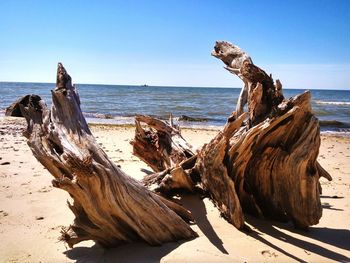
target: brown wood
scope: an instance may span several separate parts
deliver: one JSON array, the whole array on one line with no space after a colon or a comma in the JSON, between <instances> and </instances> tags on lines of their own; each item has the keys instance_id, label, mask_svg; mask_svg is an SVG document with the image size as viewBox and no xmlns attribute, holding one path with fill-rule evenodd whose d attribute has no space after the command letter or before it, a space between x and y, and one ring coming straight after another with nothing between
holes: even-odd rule
<instances>
[{"instance_id":1,"label":"brown wood","mask_svg":"<svg viewBox=\"0 0 350 263\"><path fill-rule=\"evenodd\" d=\"M35 95L26 95L18 99L14 102L8 107L7 107L5 112L5 116L19 117L23 117L21 110L20 105L27 106L29 102L29 97Z\"/></svg>"},{"instance_id":2,"label":"brown wood","mask_svg":"<svg viewBox=\"0 0 350 263\"><path fill-rule=\"evenodd\" d=\"M147 175L143 178L143 184L148 187L153 191L167 195L170 195L175 192L185 190L193 193L196 182L193 177L192 170L196 160L196 156L192 150L192 146L182 137L181 132L178 126L174 124L171 114L168 122L150 116L140 115L135 116L135 138L130 142L133 146L133 154L138 157L155 171L153 174Z\"/></svg>"},{"instance_id":3,"label":"brown wood","mask_svg":"<svg viewBox=\"0 0 350 263\"><path fill-rule=\"evenodd\" d=\"M224 127L211 142L203 146L196 156L196 160L186 169L191 172L183 173L185 178L191 178L193 184L199 184L211 197L214 203L226 219L240 229L244 227L244 211L259 217L271 218L283 221L292 220L297 227L306 228L311 225L317 224L322 214L322 208L320 200L320 193L321 189L319 181L320 176L332 180L331 176L325 171L317 161L317 157L320 145L320 132L318 119L311 113L311 95L309 91L288 100L284 99L282 92L282 84L278 79L275 84L273 80L265 71L254 65L250 57L240 48L228 42L216 42L212 55L222 60L226 64L225 68L242 79L244 86L241 93L236 110ZM164 188L170 193L172 184L164 184L164 180L172 169L176 169L177 164L174 168L168 168L162 172L145 178L146 186L150 182L158 184L160 189ZM244 115L243 106L248 102L248 112Z\"/></svg>"},{"instance_id":4,"label":"brown wood","mask_svg":"<svg viewBox=\"0 0 350 263\"><path fill-rule=\"evenodd\" d=\"M174 124L171 115L169 122L166 122L149 116L141 115L137 115L135 118L135 123L136 127L134 139L130 142L133 146L133 154L142 160L156 172L160 172L164 170L172 167L184 160L193 156L192 147L182 136L180 130Z\"/></svg>"},{"instance_id":5,"label":"brown wood","mask_svg":"<svg viewBox=\"0 0 350 263\"><path fill-rule=\"evenodd\" d=\"M250 114L250 121L252 125L258 124L258 123L275 114L277 110L277 106L283 101L282 86L281 82L278 79L275 84L273 80L266 72L255 65L249 55L237 46L225 41L217 41L215 46L211 54L215 57L223 61L227 70L231 73L237 75L244 82L244 86L239 97L235 114L236 117L243 113L243 108L246 103L248 103L248 110Z\"/></svg>"},{"instance_id":6,"label":"brown wood","mask_svg":"<svg viewBox=\"0 0 350 263\"><path fill-rule=\"evenodd\" d=\"M196 183L200 181L199 175L197 169L194 168L197 158L197 154L191 157L172 167L161 172L156 173L145 176L142 181L144 185L151 189L151 190L168 196L173 194L177 192L185 191L192 192L195 190Z\"/></svg>"},{"instance_id":7,"label":"brown wood","mask_svg":"<svg viewBox=\"0 0 350 263\"><path fill-rule=\"evenodd\" d=\"M196 168L201 177L201 184L204 190L208 191L209 194L224 218L239 229L244 228L244 218L239 198L238 199L234 180L232 180L229 160L227 154L229 147L229 142L232 136L240 127L246 115L242 114L238 119L233 122L228 123L224 128L211 142L204 146L198 154L198 158L196 164Z\"/></svg>"},{"instance_id":8,"label":"brown wood","mask_svg":"<svg viewBox=\"0 0 350 263\"><path fill-rule=\"evenodd\" d=\"M292 220L297 227L305 228L318 223L322 213L319 177L332 178L317 161L320 144L319 122L311 111L311 96L309 91L288 100L284 100L280 81L273 82L272 77L253 64L251 58L241 49L227 42L217 42L212 54L224 61L227 70L241 78L244 84L236 111L223 128L211 141L195 154L180 133L180 129L171 120L167 123L148 116L137 116L135 138L132 143L135 155L141 158L157 173L146 177L143 182L157 192L169 194L174 190L183 189L193 191L196 186L207 192L225 219L240 229L244 228L244 212L260 217L271 218L285 221ZM71 246L83 240L91 239L106 247L139 240L143 240L153 245L175 240L192 238L198 236L185 221L193 221L190 212L179 205L151 191L124 173L110 160L96 142L81 112L78 94L63 66L59 63L57 77L57 87L52 93L53 104L51 112L39 97L31 95L27 106L21 105L21 110L28 123L26 134L33 155L54 175L53 186L66 190L73 197L73 203L69 205L76 218L71 226L62 230L62 238ZM243 107L248 102L248 113L243 113Z\"/></svg>"},{"instance_id":9,"label":"brown wood","mask_svg":"<svg viewBox=\"0 0 350 263\"><path fill-rule=\"evenodd\" d=\"M209 167L205 171L208 175L203 178L203 171L199 171L202 177L202 183L205 189L209 190L223 215L232 214L239 208L234 195L230 198L220 196L219 187L212 187L216 180L209 181L213 177L225 176L226 172L233 182L243 210L255 215L282 220L292 220L296 226L303 228L317 224L322 214L322 208L320 200L320 188L319 179L321 175L331 181L331 177L316 161L320 145L320 136L319 123L311 111L311 95L309 91L288 100L284 100L281 81L277 80L274 84L272 77L267 75L265 71L254 65L251 59L243 50L228 42L216 42L212 55L222 60L225 64L227 69L241 78L245 84L248 93L241 98L241 108L247 101L249 118L247 126L235 127L235 132L231 133L232 122L228 122L222 132L218 134L211 143L202 149L203 156L198 159L200 165ZM243 225L230 220L230 216L225 216L238 227ZM236 125L241 123L240 118L232 123ZM212 155L213 150L218 152ZM241 115L236 113L236 118Z\"/></svg>"},{"instance_id":10,"label":"brown wood","mask_svg":"<svg viewBox=\"0 0 350 263\"><path fill-rule=\"evenodd\" d=\"M58 64L56 89L52 91L53 104L50 112L43 100L31 96L27 107L22 106L22 111L28 122L28 127L25 135L28 139L28 143L34 155L48 170L54 176L53 185L68 192L73 199L73 203L68 203L75 216L74 222L68 227L62 230L62 240L66 241L70 247L84 240L93 240L103 246L108 247L139 240L143 240L152 245L158 245L165 242L193 238L198 236L184 220L188 221L192 220L191 213L179 205L168 200L150 191L137 181L128 176L109 159L106 154L99 146L92 134L81 111L79 96L76 89L71 83L71 79L62 65Z\"/></svg>"}]
</instances>

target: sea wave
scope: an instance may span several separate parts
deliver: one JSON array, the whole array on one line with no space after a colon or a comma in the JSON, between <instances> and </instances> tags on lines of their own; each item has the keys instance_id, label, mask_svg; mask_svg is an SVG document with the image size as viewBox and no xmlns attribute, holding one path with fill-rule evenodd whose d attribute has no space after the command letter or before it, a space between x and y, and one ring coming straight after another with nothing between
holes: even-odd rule
<instances>
[{"instance_id":1,"label":"sea wave","mask_svg":"<svg viewBox=\"0 0 350 263\"><path fill-rule=\"evenodd\" d=\"M350 128L350 124L336 120L320 120L319 122L321 127L330 127L341 128L348 129Z\"/></svg>"},{"instance_id":2,"label":"sea wave","mask_svg":"<svg viewBox=\"0 0 350 263\"><path fill-rule=\"evenodd\" d=\"M208 118L197 117L193 117L186 115L182 115L176 119L179 121L192 122L208 122Z\"/></svg>"},{"instance_id":3,"label":"sea wave","mask_svg":"<svg viewBox=\"0 0 350 263\"><path fill-rule=\"evenodd\" d=\"M328 101L316 100L315 103L317 104L326 105L330 105L345 106L350 106L350 102L346 101Z\"/></svg>"},{"instance_id":4,"label":"sea wave","mask_svg":"<svg viewBox=\"0 0 350 263\"><path fill-rule=\"evenodd\" d=\"M331 131L327 130L325 131L321 131L321 135L329 136L333 136L342 137L350 138L350 132L348 131L349 132L343 131Z\"/></svg>"},{"instance_id":5,"label":"sea wave","mask_svg":"<svg viewBox=\"0 0 350 263\"><path fill-rule=\"evenodd\" d=\"M105 119L113 119L114 117L114 116L110 114L106 114L96 113L83 112L83 114L86 118L90 118Z\"/></svg>"},{"instance_id":6,"label":"sea wave","mask_svg":"<svg viewBox=\"0 0 350 263\"><path fill-rule=\"evenodd\" d=\"M85 116L88 123L95 124L115 124L119 125L130 124L134 124L135 120L134 117L119 117L107 118L91 117L87 117Z\"/></svg>"}]
</instances>

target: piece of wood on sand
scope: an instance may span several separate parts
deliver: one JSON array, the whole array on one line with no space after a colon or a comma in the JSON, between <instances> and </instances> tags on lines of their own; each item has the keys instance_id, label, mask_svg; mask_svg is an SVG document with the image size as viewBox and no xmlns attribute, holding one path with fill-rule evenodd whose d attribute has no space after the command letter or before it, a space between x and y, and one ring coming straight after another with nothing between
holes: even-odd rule
<instances>
[{"instance_id":1,"label":"piece of wood on sand","mask_svg":"<svg viewBox=\"0 0 350 263\"><path fill-rule=\"evenodd\" d=\"M223 217L240 229L244 228L244 211L259 217L270 218L285 221L291 220L296 227L305 228L318 223L322 215L322 208L320 200L321 187L319 181L321 176L331 181L331 176L325 171L317 161L320 144L320 132L318 119L311 112L311 93L307 91L287 100L283 97L281 81L274 82L271 76L254 64L249 56L240 48L228 42L216 42L212 55L222 60L225 64L225 69L241 78L244 84L237 107L222 130L195 155L195 162L191 162L192 166L186 167L192 174L196 174L193 184L199 184L209 195L220 211ZM158 182L160 188L163 181L158 179L160 174L164 179L172 167L153 176L153 183ZM243 113L244 104L248 104L248 113ZM170 192L169 185L166 190Z\"/></svg>"},{"instance_id":2,"label":"piece of wood on sand","mask_svg":"<svg viewBox=\"0 0 350 263\"><path fill-rule=\"evenodd\" d=\"M148 165L155 173L147 176L142 180L144 184L154 191L162 193L167 195L174 190L186 190L192 192L195 185L190 176L191 172L187 167L192 168L197 156L192 152L192 146L182 137L181 132L178 126L174 124L171 114L168 122L150 116L142 115L137 115L135 118L135 134L134 139L130 142L133 147L133 154L138 157Z\"/></svg>"},{"instance_id":3,"label":"piece of wood on sand","mask_svg":"<svg viewBox=\"0 0 350 263\"><path fill-rule=\"evenodd\" d=\"M28 123L25 135L28 139L28 143L34 155L41 163L54 176L53 186L67 191L73 199L73 203L68 202L69 207L73 212L75 216L73 224L62 230L62 240L66 241L70 247L84 240L92 240L105 247L110 247L125 243L142 240L152 245L157 245L171 241L195 238L197 235L185 221L192 221L191 213L181 206L153 193L137 181L128 176L109 159L106 154L99 146L91 132L81 111L79 96L76 89L72 84L71 79L62 65L59 62L57 73L57 87L52 92L52 109L48 109L43 100L37 97L30 97L28 106L21 109Z\"/></svg>"},{"instance_id":4,"label":"piece of wood on sand","mask_svg":"<svg viewBox=\"0 0 350 263\"><path fill-rule=\"evenodd\" d=\"M135 125L136 127L134 139L130 142L133 146L133 154L138 157L146 163L156 172L160 172L172 167L184 160L193 156L192 146L186 142L186 141L182 136L178 126L174 125L171 114L170 117L169 122L143 115L137 115L135 118Z\"/></svg>"},{"instance_id":5,"label":"piece of wood on sand","mask_svg":"<svg viewBox=\"0 0 350 263\"><path fill-rule=\"evenodd\" d=\"M21 110L20 105L27 106L29 101L29 99L31 95L26 95L18 99L9 106L6 108L5 112L5 116L19 117L23 117ZM33 94L32 96L34 96Z\"/></svg>"}]
</instances>

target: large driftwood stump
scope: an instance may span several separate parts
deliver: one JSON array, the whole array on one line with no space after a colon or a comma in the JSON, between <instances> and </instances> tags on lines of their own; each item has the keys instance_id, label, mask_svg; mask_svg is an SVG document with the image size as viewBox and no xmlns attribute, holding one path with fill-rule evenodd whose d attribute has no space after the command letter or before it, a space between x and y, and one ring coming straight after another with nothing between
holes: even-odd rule
<instances>
[{"instance_id":1,"label":"large driftwood stump","mask_svg":"<svg viewBox=\"0 0 350 263\"><path fill-rule=\"evenodd\" d=\"M218 160L226 167L228 175L234 183L236 192L243 210L252 214L282 220L292 220L296 226L304 228L318 223L322 213L319 178L323 176L330 180L330 176L316 161L320 145L320 133L318 120L311 112L311 97L309 91L288 100L284 100L281 81L277 80L275 84L272 77L255 65L247 54L236 46L228 42L222 42L216 42L212 55L222 60L226 64L225 68L242 79L245 84L239 102L235 118L239 117L245 103L248 103L248 124L237 130L237 125L241 123L240 119L227 123L223 130L223 135L219 134L211 143L212 150L225 140L224 160ZM204 156L198 159L199 167L214 159L209 153L209 144L203 148ZM219 208L224 214L233 213L236 208L229 208L232 202L229 198L224 199L220 197L216 202L224 201L224 208ZM216 190L208 183L204 183L205 188L211 187L214 196ZM218 177L217 173L213 172L207 178ZM235 132L229 133L231 126L235 126Z\"/></svg>"},{"instance_id":2,"label":"large driftwood stump","mask_svg":"<svg viewBox=\"0 0 350 263\"><path fill-rule=\"evenodd\" d=\"M106 154L97 144L81 112L79 96L76 90L72 85L70 77L62 65L58 63L57 86L52 92L53 105L51 112L40 98L31 96L27 107L22 106L22 111L28 122L28 127L25 135L28 139L28 143L34 155L48 170L54 176L53 185L67 191L73 199L73 204L68 203L75 216L74 223L62 231L62 239L66 241L70 247L83 240L92 240L106 247L115 246L119 244L139 240L143 240L152 245L156 245L170 241L193 238L197 235L184 220L191 220L191 215L187 210L172 202L151 192L137 181L128 176L109 159Z\"/></svg>"},{"instance_id":3,"label":"large driftwood stump","mask_svg":"<svg viewBox=\"0 0 350 263\"><path fill-rule=\"evenodd\" d=\"M310 112L310 93L306 92L281 105L281 111L278 116L267 120L249 129L247 127L235 128L242 122L241 118L233 122L229 122L221 132L207 145L201 150L197 163L199 167L199 172L202 176L202 184L211 194L219 209L229 220L231 214L239 216L239 205L244 211L256 216L271 218L283 221L292 220L296 226L304 228L311 225L317 224L322 214L322 208L320 200L320 189L319 180L321 176L331 179L327 172L319 166L316 160L320 143L318 120ZM240 203L234 202L236 198L222 198L221 187L214 187L222 182L221 176L227 181L232 181L236 193ZM237 222L233 220L234 226L241 226ZM230 131L233 126L235 131ZM219 167L213 170L212 167Z\"/></svg>"},{"instance_id":4,"label":"large driftwood stump","mask_svg":"<svg viewBox=\"0 0 350 263\"><path fill-rule=\"evenodd\" d=\"M254 64L251 59L243 50L228 42L216 42L212 55L222 60L226 64L225 68L242 79L244 86L241 93L236 110L228 120L222 131L199 151L195 157L195 162L189 162L185 176L192 179L193 184L198 183L210 196L224 217L239 229L244 227L244 211L259 217L271 218L283 221L292 220L297 227L305 228L311 225L317 224L322 214L322 208L320 200L320 185L319 180L322 176L331 181L331 177L316 161L320 145L320 133L318 120L311 112L311 96L309 91L288 100L283 99L282 86L278 79L275 84L272 77ZM159 183L160 189L164 182L157 176L153 176L153 183ZM243 115L243 107L248 102L248 113ZM173 169L169 168L158 175L168 174ZM167 191L171 191L171 185L166 186Z\"/></svg>"}]
</instances>

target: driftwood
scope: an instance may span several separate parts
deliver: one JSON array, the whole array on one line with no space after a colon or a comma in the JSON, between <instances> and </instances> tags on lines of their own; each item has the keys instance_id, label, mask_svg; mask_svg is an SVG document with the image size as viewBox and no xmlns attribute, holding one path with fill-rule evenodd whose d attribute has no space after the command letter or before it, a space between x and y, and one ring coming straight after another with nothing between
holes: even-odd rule
<instances>
[{"instance_id":1,"label":"driftwood","mask_svg":"<svg viewBox=\"0 0 350 263\"><path fill-rule=\"evenodd\" d=\"M239 208L232 205L238 203L229 198L222 198L221 184L224 177L229 182L221 170L225 172L234 184L234 188L239 200L240 205L244 211L256 216L271 218L283 221L292 220L297 227L305 228L311 225L317 224L322 214L319 179L322 176L330 178L328 174L316 161L320 144L318 120L310 113L310 93L307 92L289 100L284 104L279 116L267 120L249 129L247 127L235 128L242 122L241 118L233 122L228 123L212 142L205 146L200 153L197 163L201 175L207 174L202 180L204 187L209 190L215 202L224 205L218 206L227 219ZM236 227L242 226L232 221ZM211 167L218 167L217 171Z\"/></svg>"},{"instance_id":2,"label":"driftwood","mask_svg":"<svg viewBox=\"0 0 350 263\"><path fill-rule=\"evenodd\" d=\"M167 196L171 195L174 193L183 191L192 192L195 190L196 183L200 181L199 175L197 169L194 168L197 159L197 155L195 155L183 161L170 168L164 170L164 171L148 175L145 176L142 181L144 185L153 191L163 194Z\"/></svg>"},{"instance_id":3,"label":"driftwood","mask_svg":"<svg viewBox=\"0 0 350 263\"><path fill-rule=\"evenodd\" d=\"M172 167L184 160L193 156L192 147L191 145L187 143L181 135L180 131L177 126L173 124L172 116L170 116L169 123L149 116L137 115L135 118L136 131L135 132L135 138L130 142L133 146L133 154L145 162L156 172L160 172ZM142 124L146 124L146 128L142 127Z\"/></svg>"},{"instance_id":4,"label":"driftwood","mask_svg":"<svg viewBox=\"0 0 350 263\"><path fill-rule=\"evenodd\" d=\"M224 68L233 74L237 75L244 82L244 86L239 97L235 113L236 117L243 113L243 107L248 101L248 110L250 117L251 124L254 125L262 121L276 113L277 107L282 101L284 98L282 92L282 84L278 79L275 85L271 76L257 66L253 64L252 59L247 54L237 46L225 41L217 42L211 54L215 57L221 59L226 66Z\"/></svg>"},{"instance_id":5,"label":"driftwood","mask_svg":"<svg viewBox=\"0 0 350 263\"><path fill-rule=\"evenodd\" d=\"M137 181L128 176L109 159L106 154L97 144L81 112L78 94L63 66L58 64L56 89L52 91L52 97L53 103L51 112L40 98L31 96L27 107L21 106L22 111L28 122L28 127L25 135L28 139L28 143L34 155L48 170L54 176L53 185L68 192L73 199L73 203L67 203L75 215L74 223L67 228L62 230L62 240L66 241L70 247L83 240L93 240L105 247L113 246L138 240L143 240L152 245L157 245L165 242L196 237L197 235L185 221L192 221L191 213L179 205L168 200L150 191Z\"/></svg>"},{"instance_id":6,"label":"driftwood","mask_svg":"<svg viewBox=\"0 0 350 263\"><path fill-rule=\"evenodd\" d=\"M5 116L21 117L25 117L22 114L20 105L25 106L27 106L29 102L29 99L31 95L25 95L14 102L8 107L7 107L5 112Z\"/></svg>"},{"instance_id":7,"label":"driftwood","mask_svg":"<svg viewBox=\"0 0 350 263\"><path fill-rule=\"evenodd\" d=\"M226 64L225 68L242 79L244 84L236 110L228 120L227 124L210 143L206 145L194 156L195 160L185 169L182 177L192 180L192 184L201 186L210 196L224 217L241 230L244 226L244 211L259 217L271 218L283 221L292 220L297 227L306 228L311 225L317 224L322 214L322 208L320 200L320 184L318 179L322 176L331 181L331 177L316 161L320 145L320 135L318 119L311 113L310 92L306 92L288 100L284 99L282 92L282 84L278 79L275 84L271 77L253 63L250 57L238 47L228 42L216 42L212 55L222 60ZM171 192L172 185L165 180L172 170L182 165L176 164L174 168L168 168L162 172L146 177L143 182L147 185L159 183L157 190ZM248 102L248 113L243 115L243 107ZM176 189L181 188L181 179L176 185Z\"/></svg>"},{"instance_id":8,"label":"driftwood","mask_svg":"<svg viewBox=\"0 0 350 263\"><path fill-rule=\"evenodd\" d=\"M193 192L198 181L197 175L197 171L193 168L196 161L197 157L192 151L192 147L182 136L179 127L173 123L171 114L168 122L154 118L150 116L140 115L135 116L135 138L130 142L133 147L133 154L138 157L154 170L155 173L148 175L143 178L143 184L156 192L168 195L177 191L176 190Z\"/></svg>"},{"instance_id":9,"label":"driftwood","mask_svg":"<svg viewBox=\"0 0 350 263\"><path fill-rule=\"evenodd\" d=\"M310 93L306 92L288 100L283 99L282 85L255 65L245 52L228 42L217 42L212 54L224 61L227 70L241 78L244 84L238 106L222 130L196 154L181 135L179 127L173 125L172 120L168 123L146 116L137 116L135 138L133 144L134 154L147 163L156 173L145 178L143 182L146 186L156 185L155 191L168 194L179 189L193 190L197 186L207 192L225 219L240 229L244 228L244 213L285 221L292 220L297 227L305 228L318 222L322 214L319 177L332 178L316 161L320 144L319 122L311 112ZM30 96L27 105L20 105L21 111L28 121L28 127L25 136L34 155L54 177L53 185L67 191L74 200L68 205L75 215L74 223L62 231L62 237L71 247L81 241L91 239L106 247L143 239L151 245L157 245L165 242L196 237L197 235L186 222L193 221L190 212L179 205L151 191L140 183L128 176L110 160L96 142L81 112L79 96L63 66L59 63L56 89L52 91L53 106L51 112L39 96ZM248 113L243 113L243 106L248 102Z\"/></svg>"}]
</instances>

